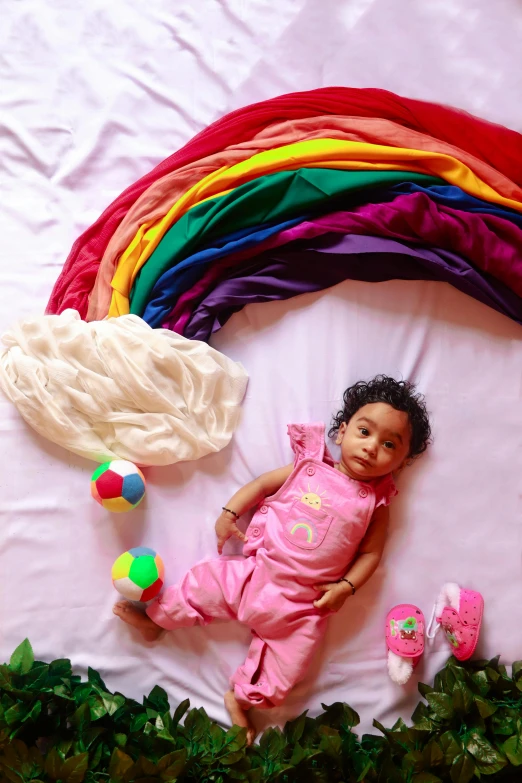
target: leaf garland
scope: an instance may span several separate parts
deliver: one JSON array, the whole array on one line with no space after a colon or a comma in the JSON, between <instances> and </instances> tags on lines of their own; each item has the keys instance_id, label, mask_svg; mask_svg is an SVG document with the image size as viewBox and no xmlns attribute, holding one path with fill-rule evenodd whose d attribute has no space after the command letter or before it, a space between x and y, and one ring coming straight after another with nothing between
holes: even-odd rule
<instances>
[{"instance_id":1,"label":"leaf garland","mask_svg":"<svg viewBox=\"0 0 522 783\"><path fill-rule=\"evenodd\" d=\"M0 665L0 780L16 783L152 783L156 781L214 783L234 781L294 783L298 781L325 783L465 783L486 777L488 781L522 781L522 661L513 664L511 677L498 658L461 664L452 657L436 676L433 687L421 683L418 688L423 698L413 713L411 727L399 719L390 730L374 721L380 735L364 735L360 740L354 731L360 718L347 704L322 705L324 711L314 720L304 713L283 727L267 729L254 747L246 748L245 730L235 726L226 731L209 718L203 708L191 709L187 699L171 713L166 692L157 685L141 703L109 691L98 672L89 668L87 682L73 674L70 660L62 659L47 663L36 661L27 638L12 654L9 665Z\"/></svg>"}]
</instances>

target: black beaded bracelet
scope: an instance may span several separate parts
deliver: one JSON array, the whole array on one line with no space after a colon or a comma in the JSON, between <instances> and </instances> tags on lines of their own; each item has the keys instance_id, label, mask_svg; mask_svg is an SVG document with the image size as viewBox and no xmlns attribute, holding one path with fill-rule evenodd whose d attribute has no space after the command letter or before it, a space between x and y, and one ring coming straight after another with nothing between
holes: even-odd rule
<instances>
[{"instance_id":1,"label":"black beaded bracelet","mask_svg":"<svg viewBox=\"0 0 522 783\"><path fill-rule=\"evenodd\" d=\"M349 580L343 577L340 581L344 581L348 583L351 586L352 590L352 595L354 595L356 591L356 589L352 582Z\"/></svg>"},{"instance_id":2,"label":"black beaded bracelet","mask_svg":"<svg viewBox=\"0 0 522 783\"><path fill-rule=\"evenodd\" d=\"M241 516L229 508L223 507L222 506L222 510L226 512L230 513L237 519L241 518L239 517Z\"/></svg>"}]
</instances>

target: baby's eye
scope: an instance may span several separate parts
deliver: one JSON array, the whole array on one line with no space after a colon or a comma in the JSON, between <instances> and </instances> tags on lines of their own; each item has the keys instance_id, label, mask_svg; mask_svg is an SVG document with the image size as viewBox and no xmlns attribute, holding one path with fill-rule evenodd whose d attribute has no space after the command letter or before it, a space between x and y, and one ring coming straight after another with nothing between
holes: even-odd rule
<instances>
[{"instance_id":1,"label":"baby's eye","mask_svg":"<svg viewBox=\"0 0 522 783\"><path fill-rule=\"evenodd\" d=\"M369 431L367 428L363 427L359 428L362 435L366 436L369 435Z\"/></svg>"},{"instance_id":2,"label":"baby's eye","mask_svg":"<svg viewBox=\"0 0 522 783\"><path fill-rule=\"evenodd\" d=\"M384 441L384 446L388 449L393 449L395 448L395 444L394 443L390 441L386 441L385 443Z\"/></svg>"}]
</instances>

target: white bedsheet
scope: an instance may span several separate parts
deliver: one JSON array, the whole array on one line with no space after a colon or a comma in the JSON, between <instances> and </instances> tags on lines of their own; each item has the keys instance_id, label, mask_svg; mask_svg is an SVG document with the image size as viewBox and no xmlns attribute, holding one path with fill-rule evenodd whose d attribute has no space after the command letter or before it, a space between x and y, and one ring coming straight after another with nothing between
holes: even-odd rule
<instances>
[{"instance_id":1,"label":"white bedsheet","mask_svg":"<svg viewBox=\"0 0 522 783\"><path fill-rule=\"evenodd\" d=\"M292 420L329 420L349 382L381 372L413 377L427 395L436 439L429 453L400 477L400 495L392 507L392 532L378 575L331 622L324 648L309 675L281 709L259 716L259 727L342 698L361 713L363 730L370 730L373 716L388 724L399 715L408 718L417 700L416 681L431 679L449 652L444 640L438 637L407 687L393 686L386 675L383 624L386 611L398 601L416 602L428 616L442 582L450 579L483 592L487 604L480 655L502 654L507 663L520 656L521 554L521 400L522 334L519 326L443 284L393 281L376 285L347 282L327 292L269 305L254 305L234 317L214 340L214 346L244 364L251 378L239 430L231 447L198 462L148 470L148 498L133 514L113 518L97 506L88 494L91 464L46 442L30 431L10 405L0 400L0 656L4 661L22 638L29 635L39 659L69 656L80 674L90 665L101 670L110 687L139 698L158 681L168 689L173 705L186 696L226 724L222 698L229 676L245 654L249 631L233 624L175 632L152 647L112 617L111 561L126 548L144 543L160 550L172 581L196 561L214 554L213 522L221 505L235 489L261 471L290 461L285 425ZM42 309L72 241L120 191L211 121L233 108L283 92L332 84L385 87L406 95L451 103L522 131L520 48L522 13L516 0L465 0L420 4L414 0L338 0L222 1L199 4L133 0L41 3L31 0L4 5L0 30L0 265L0 329Z\"/></svg>"}]
</instances>

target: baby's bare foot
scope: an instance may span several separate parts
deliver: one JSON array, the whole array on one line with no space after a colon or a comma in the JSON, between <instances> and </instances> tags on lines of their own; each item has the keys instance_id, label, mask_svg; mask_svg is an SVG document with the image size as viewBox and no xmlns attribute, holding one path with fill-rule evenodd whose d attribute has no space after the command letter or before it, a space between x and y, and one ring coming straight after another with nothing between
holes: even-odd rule
<instances>
[{"instance_id":1,"label":"baby's bare foot","mask_svg":"<svg viewBox=\"0 0 522 783\"><path fill-rule=\"evenodd\" d=\"M154 641L158 639L163 629L157 625L144 613L127 601L120 601L113 606L113 613L126 623L138 629L142 634L146 641Z\"/></svg>"},{"instance_id":2,"label":"baby's bare foot","mask_svg":"<svg viewBox=\"0 0 522 783\"><path fill-rule=\"evenodd\" d=\"M250 746L254 741L256 734L255 729L249 719L247 713L239 704L232 689L225 694L224 699L225 706L233 723L234 724L247 729L247 745Z\"/></svg>"}]
</instances>

